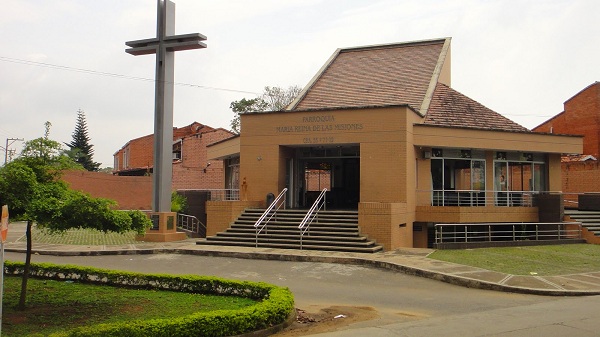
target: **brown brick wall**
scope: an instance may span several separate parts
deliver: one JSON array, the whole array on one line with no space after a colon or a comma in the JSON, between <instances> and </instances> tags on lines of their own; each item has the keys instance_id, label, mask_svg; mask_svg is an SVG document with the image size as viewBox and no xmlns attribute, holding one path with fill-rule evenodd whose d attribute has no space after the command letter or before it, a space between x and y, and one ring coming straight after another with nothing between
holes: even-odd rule
<instances>
[{"instance_id":1,"label":"brown brick wall","mask_svg":"<svg viewBox=\"0 0 600 337\"><path fill-rule=\"evenodd\" d=\"M98 197L110 199L117 201L119 209L134 209L147 210L151 209L152 195L152 181L151 177L141 176L136 177L130 176L114 176L106 173L83 171L65 171L61 179L68 183L72 189L82 191L87 193L94 197Z\"/></svg>"}]
</instances>

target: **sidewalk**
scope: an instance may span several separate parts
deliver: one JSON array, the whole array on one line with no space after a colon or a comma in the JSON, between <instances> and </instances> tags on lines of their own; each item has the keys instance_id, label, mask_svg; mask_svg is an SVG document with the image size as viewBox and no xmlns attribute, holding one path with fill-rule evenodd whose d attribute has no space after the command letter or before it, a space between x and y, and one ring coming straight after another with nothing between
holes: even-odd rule
<instances>
[{"instance_id":1,"label":"sidewalk","mask_svg":"<svg viewBox=\"0 0 600 337\"><path fill-rule=\"evenodd\" d=\"M553 276L527 276L513 275L452 263L428 259L427 255L433 250L427 249L401 249L393 251L373 254L263 248L196 245L197 241L203 239L189 239L184 241L161 243L152 243L142 242L133 244L92 246L56 244L33 244L33 253L45 255L75 256L170 253L250 259L265 259L285 261L314 262L352 264L390 270L441 281L467 287L500 291L556 296L600 295L600 272ZM26 242L15 242L24 234L14 230L5 244L5 251L25 253L26 249Z\"/></svg>"}]
</instances>

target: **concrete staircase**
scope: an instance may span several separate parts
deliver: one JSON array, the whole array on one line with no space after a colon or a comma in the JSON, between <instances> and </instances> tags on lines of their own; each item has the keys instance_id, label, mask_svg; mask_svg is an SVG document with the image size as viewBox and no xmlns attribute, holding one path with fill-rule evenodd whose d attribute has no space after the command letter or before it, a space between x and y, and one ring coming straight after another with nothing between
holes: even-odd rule
<instances>
[{"instance_id":1,"label":"concrete staircase","mask_svg":"<svg viewBox=\"0 0 600 337\"><path fill-rule=\"evenodd\" d=\"M589 211L569 210L565 210L565 216L567 216L573 221L581 222L583 228L585 228L596 237L600 239L600 211Z\"/></svg>"},{"instance_id":2,"label":"concrete staircase","mask_svg":"<svg viewBox=\"0 0 600 337\"><path fill-rule=\"evenodd\" d=\"M309 250L335 251L369 253L379 252L383 250L382 246L378 245L373 241L360 235L358 224L358 211L320 211L317 218L311 223L309 232L305 233L302 239L302 249ZM300 249L300 232L298 226L306 214L306 210L279 210L259 235L258 242L258 247L289 249ZM197 242L199 244L256 247L256 232L254 225L265 209L246 209L227 230Z\"/></svg>"}]
</instances>

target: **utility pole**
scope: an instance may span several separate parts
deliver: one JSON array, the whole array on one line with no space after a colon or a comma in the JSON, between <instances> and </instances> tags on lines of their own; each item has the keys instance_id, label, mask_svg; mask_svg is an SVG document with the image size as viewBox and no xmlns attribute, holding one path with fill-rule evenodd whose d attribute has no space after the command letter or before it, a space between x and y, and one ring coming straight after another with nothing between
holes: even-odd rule
<instances>
[{"instance_id":1,"label":"utility pole","mask_svg":"<svg viewBox=\"0 0 600 337\"><path fill-rule=\"evenodd\" d=\"M9 146L13 144L16 141L24 141L24 139L22 138L7 138L6 141L6 145L4 149L5 151L5 160L4 164L6 165L7 163L9 150ZM12 151L11 153L11 160L12 158Z\"/></svg>"}]
</instances>

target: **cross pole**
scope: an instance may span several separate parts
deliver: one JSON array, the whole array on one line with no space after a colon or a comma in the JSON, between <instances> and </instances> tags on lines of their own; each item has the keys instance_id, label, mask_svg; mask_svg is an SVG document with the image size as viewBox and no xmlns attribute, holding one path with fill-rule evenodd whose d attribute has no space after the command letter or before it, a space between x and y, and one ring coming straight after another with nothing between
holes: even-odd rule
<instances>
[{"instance_id":1,"label":"cross pole","mask_svg":"<svg viewBox=\"0 0 600 337\"><path fill-rule=\"evenodd\" d=\"M175 4L169 0L157 0L157 37L153 38L126 42L129 47L126 52L135 56L151 54L156 54L155 97L154 132L153 194L152 205L154 212L170 212L172 180L173 113L174 73L174 52L193 49L206 48L206 44L200 41L206 40L205 36L198 33L175 35Z\"/></svg>"}]
</instances>

